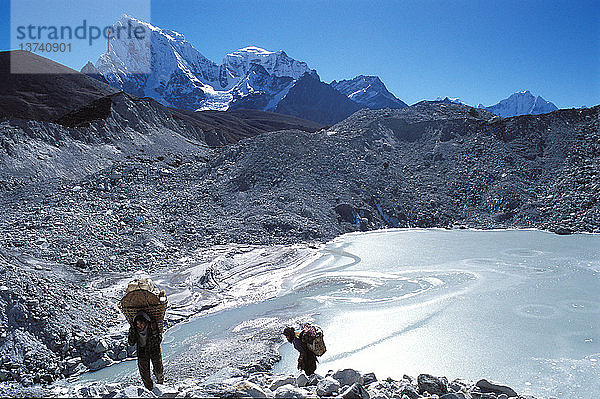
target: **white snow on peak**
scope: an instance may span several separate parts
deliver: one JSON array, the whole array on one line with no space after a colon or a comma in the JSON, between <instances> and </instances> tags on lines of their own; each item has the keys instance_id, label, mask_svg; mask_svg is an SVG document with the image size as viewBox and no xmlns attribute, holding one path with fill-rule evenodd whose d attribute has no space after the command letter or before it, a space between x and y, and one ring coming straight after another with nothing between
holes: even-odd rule
<instances>
[{"instance_id":1,"label":"white snow on peak","mask_svg":"<svg viewBox=\"0 0 600 399\"><path fill-rule=\"evenodd\" d=\"M163 104L186 109L227 109L232 102L251 94L269 96L269 106L273 107L287 92L291 86L289 80L294 81L307 72L312 72L306 63L298 61L290 57L282 50L274 52L257 46L247 46L225 56L221 66L207 59L186 40L184 35L178 32L158 27L125 14L113 24L113 31L122 33L111 37L108 51L101 55L93 67L113 86L141 97L145 96L152 97ZM128 34L130 24L134 31L138 27L143 27L146 33L142 41ZM91 65L86 67L86 71L94 71Z\"/></svg>"},{"instance_id":2,"label":"white snow on peak","mask_svg":"<svg viewBox=\"0 0 600 399\"><path fill-rule=\"evenodd\" d=\"M270 54L274 53L274 52L255 46L249 46L238 50L233 53L244 52L259 54Z\"/></svg>"},{"instance_id":3,"label":"white snow on peak","mask_svg":"<svg viewBox=\"0 0 600 399\"><path fill-rule=\"evenodd\" d=\"M458 97L456 97L454 98L445 96L445 97L438 96L435 101L445 101L451 103L462 105L469 105L465 103Z\"/></svg>"},{"instance_id":4,"label":"white snow on peak","mask_svg":"<svg viewBox=\"0 0 600 399\"><path fill-rule=\"evenodd\" d=\"M249 72L253 65L258 65L264 68L269 75L281 77L291 77L298 80L304 73L311 71L307 64L296 60L290 57L282 50L275 52L254 46L249 46L226 55L221 64L221 68L227 71L226 75L227 81L223 88L229 89L236 85Z\"/></svg>"},{"instance_id":5,"label":"white snow on peak","mask_svg":"<svg viewBox=\"0 0 600 399\"><path fill-rule=\"evenodd\" d=\"M559 109L552 103L545 100L540 96L534 96L529 90L525 90L514 93L507 98L494 105L484 108L491 112L502 117L506 117L530 114L541 114L551 112Z\"/></svg>"}]
</instances>

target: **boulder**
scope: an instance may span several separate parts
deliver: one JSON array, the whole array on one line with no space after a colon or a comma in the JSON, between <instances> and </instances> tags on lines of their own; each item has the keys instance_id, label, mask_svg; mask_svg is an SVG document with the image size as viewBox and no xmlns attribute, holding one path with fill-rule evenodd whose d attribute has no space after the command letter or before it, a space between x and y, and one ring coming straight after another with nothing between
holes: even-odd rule
<instances>
[{"instance_id":1,"label":"boulder","mask_svg":"<svg viewBox=\"0 0 600 399\"><path fill-rule=\"evenodd\" d=\"M363 385L368 385L378 380L373 372L371 372L362 375L363 381Z\"/></svg>"},{"instance_id":2,"label":"boulder","mask_svg":"<svg viewBox=\"0 0 600 399\"><path fill-rule=\"evenodd\" d=\"M390 398L385 392L373 389L369 389L368 391L370 399L388 399Z\"/></svg>"},{"instance_id":3,"label":"boulder","mask_svg":"<svg viewBox=\"0 0 600 399\"><path fill-rule=\"evenodd\" d=\"M316 398L316 396L309 391L302 388L296 387L290 384L285 385L281 386L274 391L274 398L307 398L311 397Z\"/></svg>"},{"instance_id":4,"label":"boulder","mask_svg":"<svg viewBox=\"0 0 600 399\"><path fill-rule=\"evenodd\" d=\"M365 390L363 386L357 383L355 383L349 387L343 392L339 396L340 398L347 399L370 399L369 393Z\"/></svg>"},{"instance_id":5,"label":"boulder","mask_svg":"<svg viewBox=\"0 0 600 399\"><path fill-rule=\"evenodd\" d=\"M272 382L269 387L270 390L275 391L280 387L284 386L285 385L290 385L294 386L296 383L296 378L292 376L279 376L281 377L274 378Z\"/></svg>"},{"instance_id":6,"label":"boulder","mask_svg":"<svg viewBox=\"0 0 600 399\"><path fill-rule=\"evenodd\" d=\"M331 376L339 382L341 386L352 385L356 383L363 384L363 378L359 372L353 369L346 369L342 370L338 370Z\"/></svg>"},{"instance_id":7,"label":"boulder","mask_svg":"<svg viewBox=\"0 0 600 399\"><path fill-rule=\"evenodd\" d=\"M112 360L105 354L103 354L100 358L95 361L94 361L88 365L88 367L91 371L95 371L105 367L111 364Z\"/></svg>"},{"instance_id":8,"label":"boulder","mask_svg":"<svg viewBox=\"0 0 600 399\"><path fill-rule=\"evenodd\" d=\"M316 386L320 381L324 379L324 377L316 373L309 376L308 377L307 386Z\"/></svg>"},{"instance_id":9,"label":"boulder","mask_svg":"<svg viewBox=\"0 0 600 399\"><path fill-rule=\"evenodd\" d=\"M67 368L70 370L75 368L76 366L82 362L82 358L80 357L75 357L67 359L65 363Z\"/></svg>"},{"instance_id":10,"label":"boulder","mask_svg":"<svg viewBox=\"0 0 600 399\"><path fill-rule=\"evenodd\" d=\"M327 377L317 383L317 394L320 396L332 396L333 393L337 393L341 386L339 382L331 377Z\"/></svg>"},{"instance_id":11,"label":"boulder","mask_svg":"<svg viewBox=\"0 0 600 399\"><path fill-rule=\"evenodd\" d=\"M141 386L129 386L117 392L114 397L117 398L156 398L157 396L152 392Z\"/></svg>"},{"instance_id":12,"label":"boulder","mask_svg":"<svg viewBox=\"0 0 600 399\"><path fill-rule=\"evenodd\" d=\"M428 374L420 374L417 378L417 382L420 394L427 392L430 394L443 395L448 393L447 385L448 385L447 379L444 377L439 378Z\"/></svg>"},{"instance_id":13,"label":"boulder","mask_svg":"<svg viewBox=\"0 0 600 399\"><path fill-rule=\"evenodd\" d=\"M498 384L492 383L485 379L480 379L476 384L477 387L479 387L480 391L484 393L505 394L510 397L517 397L518 395L514 390L507 386L500 385Z\"/></svg>"},{"instance_id":14,"label":"boulder","mask_svg":"<svg viewBox=\"0 0 600 399\"><path fill-rule=\"evenodd\" d=\"M307 377L303 372L296 377L296 386L300 387L304 387L308 385L308 379Z\"/></svg>"},{"instance_id":15,"label":"boulder","mask_svg":"<svg viewBox=\"0 0 600 399\"><path fill-rule=\"evenodd\" d=\"M241 397L262 398L266 398L268 397L264 390L258 385L248 381L242 381L234 385L234 387L237 392L236 397Z\"/></svg>"},{"instance_id":16,"label":"boulder","mask_svg":"<svg viewBox=\"0 0 600 399\"><path fill-rule=\"evenodd\" d=\"M456 392L463 391L470 391L473 384L472 382L466 380L460 379L456 379L449 383L448 386L449 390Z\"/></svg>"},{"instance_id":17,"label":"boulder","mask_svg":"<svg viewBox=\"0 0 600 399\"><path fill-rule=\"evenodd\" d=\"M413 385L409 384L404 384L399 390L400 394L409 398L410 399L416 399L420 397L419 393L418 393L416 388Z\"/></svg>"},{"instance_id":18,"label":"boulder","mask_svg":"<svg viewBox=\"0 0 600 399\"><path fill-rule=\"evenodd\" d=\"M470 396L467 397L464 392L453 392L455 393L450 393L440 396L440 399L470 399Z\"/></svg>"},{"instance_id":19,"label":"boulder","mask_svg":"<svg viewBox=\"0 0 600 399\"><path fill-rule=\"evenodd\" d=\"M153 393L159 398L173 398L177 397L178 393L178 390L172 387L166 385L160 384L155 384L152 390L152 394Z\"/></svg>"},{"instance_id":20,"label":"boulder","mask_svg":"<svg viewBox=\"0 0 600 399\"><path fill-rule=\"evenodd\" d=\"M107 351L108 350L108 346L105 340L104 339L100 339L96 345L94 349L94 352L99 353L103 353Z\"/></svg>"}]
</instances>

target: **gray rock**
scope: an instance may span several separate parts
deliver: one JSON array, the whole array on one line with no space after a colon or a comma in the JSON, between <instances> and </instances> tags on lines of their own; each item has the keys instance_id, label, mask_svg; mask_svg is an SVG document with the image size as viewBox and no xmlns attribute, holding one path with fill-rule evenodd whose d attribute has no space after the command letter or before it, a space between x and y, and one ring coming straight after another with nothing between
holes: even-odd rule
<instances>
[{"instance_id":1,"label":"gray rock","mask_svg":"<svg viewBox=\"0 0 600 399\"><path fill-rule=\"evenodd\" d=\"M365 390L363 386L357 383L355 383L349 387L343 392L339 396L340 398L347 399L370 399L369 393Z\"/></svg>"},{"instance_id":2,"label":"gray rock","mask_svg":"<svg viewBox=\"0 0 600 399\"><path fill-rule=\"evenodd\" d=\"M508 395L504 394L499 394L501 395L498 395L497 399L507 399L509 398Z\"/></svg>"},{"instance_id":3,"label":"gray rock","mask_svg":"<svg viewBox=\"0 0 600 399\"><path fill-rule=\"evenodd\" d=\"M296 386L301 387L305 387L307 384L308 386L308 379L307 377L303 372L296 377Z\"/></svg>"},{"instance_id":4,"label":"gray rock","mask_svg":"<svg viewBox=\"0 0 600 399\"><path fill-rule=\"evenodd\" d=\"M118 353L117 358L119 360L123 360L127 358L128 356L127 350L123 349Z\"/></svg>"},{"instance_id":5,"label":"gray rock","mask_svg":"<svg viewBox=\"0 0 600 399\"><path fill-rule=\"evenodd\" d=\"M4 382L10 379L10 373L6 370L0 370L0 382Z\"/></svg>"},{"instance_id":6,"label":"gray rock","mask_svg":"<svg viewBox=\"0 0 600 399\"><path fill-rule=\"evenodd\" d=\"M356 383L363 384L363 379L360 373L353 369L345 369L343 370L339 370L334 373L331 377L339 382L341 386L350 385Z\"/></svg>"},{"instance_id":7,"label":"gray rock","mask_svg":"<svg viewBox=\"0 0 600 399\"><path fill-rule=\"evenodd\" d=\"M324 377L316 373L309 376L308 377L307 386L316 386L320 381L324 379Z\"/></svg>"},{"instance_id":8,"label":"gray rock","mask_svg":"<svg viewBox=\"0 0 600 399\"><path fill-rule=\"evenodd\" d=\"M243 381L234 385L234 389L239 393L235 396L243 397L260 398L266 398L268 397L265 391L258 385L248 381Z\"/></svg>"},{"instance_id":9,"label":"gray rock","mask_svg":"<svg viewBox=\"0 0 600 399\"><path fill-rule=\"evenodd\" d=\"M367 386L368 385L376 381L377 381L377 379L376 375L372 372L370 372L362 375L363 381L363 385Z\"/></svg>"},{"instance_id":10,"label":"gray rock","mask_svg":"<svg viewBox=\"0 0 600 399\"><path fill-rule=\"evenodd\" d=\"M455 393L450 393L440 396L440 399L466 399L470 398L470 396L468 397L462 392L453 392Z\"/></svg>"},{"instance_id":11,"label":"gray rock","mask_svg":"<svg viewBox=\"0 0 600 399\"><path fill-rule=\"evenodd\" d=\"M157 396L152 392L148 390L144 387L138 386L129 386L121 390L116 393L115 398L156 398Z\"/></svg>"},{"instance_id":12,"label":"gray rock","mask_svg":"<svg viewBox=\"0 0 600 399\"><path fill-rule=\"evenodd\" d=\"M374 389L368 389L367 392L369 393L370 399L389 399L389 397L385 392Z\"/></svg>"},{"instance_id":13,"label":"gray rock","mask_svg":"<svg viewBox=\"0 0 600 399\"><path fill-rule=\"evenodd\" d=\"M65 363L68 368L70 369L74 368L79 364L83 361L82 360L81 357L75 357L67 359Z\"/></svg>"},{"instance_id":14,"label":"gray rock","mask_svg":"<svg viewBox=\"0 0 600 399\"><path fill-rule=\"evenodd\" d=\"M432 394L442 395L448 393L447 384L448 386L447 379L444 377L439 378L428 374L420 374L417 378L419 393L421 394L425 392Z\"/></svg>"},{"instance_id":15,"label":"gray rock","mask_svg":"<svg viewBox=\"0 0 600 399\"><path fill-rule=\"evenodd\" d=\"M104 339L100 339L93 350L97 353L103 353L107 351L108 350L108 346L105 340Z\"/></svg>"},{"instance_id":16,"label":"gray rock","mask_svg":"<svg viewBox=\"0 0 600 399\"><path fill-rule=\"evenodd\" d=\"M126 349L127 353L127 357L130 357L136 354L137 349L136 345L129 346L129 344Z\"/></svg>"},{"instance_id":17,"label":"gray rock","mask_svg":"<svg viewBox=\"0 0 600 399\"><path fill-rule=\"evenodd\" d=\"M88 368L92 371L98 370L107 366L111 364L112 360L105 354L103 354L102 357L93 362L88 365Z\"/></svg>"},{"instance_id":18,"label":"gray rock","mask_svg":"<svg viewBox=\"0 0 600 399\"><path fill-rule=\"evenodd\" d=\"M337 393L341 387L340 383L332 377L327 377L322 380L318 382L316 386L317 388L317 394L320 396L332 396L333 393Z\"/></svg>"},{"instance_id":19,"label":"gray rock","mask_svg":"<svg viewBox=\"0 0 600 399\"><path fill-rule=\"evenodd\" d=\"M272 382L269 387L270 390L275 391L280 387L284 386L285 385L290 385L294 386L296 383L296 378L292 376L284 376L282 377L274 378Z\"/></svg>"},{"instance_id":20,"label":"gray rock","mask_svg":"<svg viewBox=\"0 0 600 399\"><path fill-rule=\"evenodd\" d=\"M155 384L152 390L152 392L156 397L161 398L173 398L177 397L178 393L179 393L177 389L161 384Z\"/></svg>"},{"instance_id":21,"label":"gray rock","mask_svg":"<svg viewBox=\"0 0 600 399\"><path fill-rule=\"evenodd\" d=\"M407 397L411 399L415 399L420 397L420 396L417 390L413 385L409 384L404 384L399 390L400 394Z\"/></svg>"},{"instance_id":22,"label":"gray rock","mask_svg":"<svg viewBox=\"0 0 600 399\"><path fill-rule=\"evenodd\" d=\"M287 384L279 387L274 392L274 398L303 398L316 397L311 392L302 388L295 387L291 384Z\"/></svg>"},{"instance_id":23,"label":"gray rock","mask_svg":"<svg viewBox=\"0 0 600 399\"><path fill-rule=\"evenodd\" d=\"M486 393L505 394L510 397L517 397L518 395L513 389L507 386L500 385L498 384L492 383L485 379L481 379L475 384L482 391L480 392Z\"/></svg>"}]
</instances>

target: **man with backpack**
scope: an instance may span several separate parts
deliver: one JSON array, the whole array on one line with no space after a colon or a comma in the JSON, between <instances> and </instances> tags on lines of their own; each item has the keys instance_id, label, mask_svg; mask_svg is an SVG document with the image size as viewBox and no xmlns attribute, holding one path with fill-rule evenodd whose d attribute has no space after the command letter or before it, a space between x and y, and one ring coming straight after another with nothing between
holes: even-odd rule
<instances>
[{"instance_id":1,"label":"man with backpack","mask_svg":"<svg viewBox=\"0 0 600 399\"><path fill-rule=\"evenodd\" d=\"M129 345L137 345L138 368L145 387L149 390L153 389L153 383L150 371L150 362L152 362L154 373L157 379L157 383L162 384L164 379L164 375L161 348L162 335L159 330L156 322L151 319L147 313L143 311L139 311L135 316L133 325L130 327L128 339Z\"/></svg>"},{"instance_id":2,"label":"man with backpack","mask_svg":"<svg viewBox=\"0 0 600 399\"><path fill-rule=\"evenodd\" d=\"M288 341L293 344L294 347L299 353L298 363L297 368L304 371L307 376L314 374L317 366L317 356L309 347L310 338L303 329L300 333L296 333L294 327L289 326L284 329L283 333Z\"/></svg>"}]
</instances>

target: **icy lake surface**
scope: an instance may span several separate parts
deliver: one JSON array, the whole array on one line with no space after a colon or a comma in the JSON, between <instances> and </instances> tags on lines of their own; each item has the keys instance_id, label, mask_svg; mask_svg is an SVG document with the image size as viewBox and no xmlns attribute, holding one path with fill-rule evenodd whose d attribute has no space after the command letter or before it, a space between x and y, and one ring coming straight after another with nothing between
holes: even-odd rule
<instances>
[{"instance_id":1,"label":"icy lake surface","mask_svg":"<svg viewBox=\"0 0 600 399\"><path fill-rule=\"evenodd\" d=\"M600 391L600 235L563 236L532 230L476 231L472 230L409 229L345 235L328 244L318 260L284 278L280 293L276 298L212 314L174 328L165 334L164 354L166 359L184 350L191 341L199 342L242 326L245 320L265 320L309 314L324 328L328 352L322 357L317 371L323 374L329 369L354 368L365 372L374 371L379 378L428 373L449 378L490 379L510 386L520 393L563 398L592 398ZM134 362L126 362L88 375L82 379L110 379L136 371ZM297 355L289 344L281 347L282 361L276 365L275 373L293 373Z\"/></svg>"}]
</instances>

